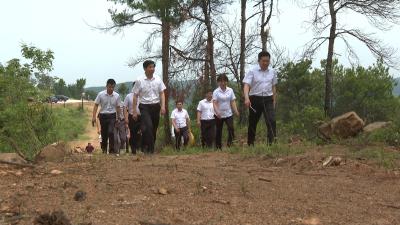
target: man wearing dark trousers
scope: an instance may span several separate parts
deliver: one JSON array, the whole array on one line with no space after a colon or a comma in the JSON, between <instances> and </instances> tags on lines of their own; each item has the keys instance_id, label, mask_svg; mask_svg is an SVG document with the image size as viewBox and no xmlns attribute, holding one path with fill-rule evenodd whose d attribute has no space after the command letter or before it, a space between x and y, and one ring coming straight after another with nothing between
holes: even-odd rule
<instances>
[{"instance_id":1,"label":"man wearing dark trousers","mask_svg":"<svg viewBox=\"0 0 400 225\"><path fill-rule=\"evenodd\" d=\"M166 111L165 108L165 98L164 91L166 88L164 84L160 78L154 77L155 67L155 61L147 60L143 63L143 67L145 72L145 77L141 79L137 80L133 88L133 105L136 105L139 99L139 108L141 115L141 121L142 141L143 151L150 154L154 153L157 129L159 124L160 114L164 115ZM138 119L138 112L134 106L133 111L133 119L136 120Z\"/></svg>"},{"instance_id":2,"label":"man wearing dark trousers","mask_svg":"<svg viewBox=\"0 0 400 225\"><path fill-rule=\"evenodd\" d=\"M276 72L273 68L269 68L270 60L270 53L263 51L258 54L258 65L250 70L243 79L244 87L245 106L249 108L248 142L248 145L254 145L257 124L262 114L263 114L267 128L267 140L269 145L276 141L276 130L275 109L277 93L276 88L277 80L277 76Z\"/></svg>"},{"instance_id":3,"label":"man wearing dark trousers","mask_svg":"<svg viewBox=\"0 0 400 225\"><path fill-rule=\"evenodd\" d=\"M105 155L107 152L107 146L109 141L109 153L119 154L114 145L114 129L117 117L117 113L120 113L120 108L121 102L120 97L118 93L114 92L114 90L116 83L114 79L107 80L106 89L98 94L95 100L95 104L93 109L92 120L93 126L96 122L96 117L99 105L101 106L99 116L101 131L102 142L101 145L102 151Z\"/></svg>"},{"instance_id":4,"label":"man wearing dark trousers","mask_svg":"<svg viewBox=\"0 0 400 225\"><path fill-rule=\"evenodd\" d=\"M140 147L141 139L140 122L141 120L140 111L138 107L138 103L136 106L133 105L133 93L129 93L126 97L124 101L124 105L127 110L127 115L129 123L130 136L129 140L129 144L131 148L132 154L136 154L137 151ZM133 115L133 110L134 106L136 108L137 114L137 118L138 119L134 120ZM134 81L132 87L134 87L135 83Z\"/></svg>"},{"instance_id":5,"label":"man wearing dark trousers","mask_svg":"<svg viewBox=\"0 0 400 225\"><path fill-rule=\"evenodd\" d=\"M201 130L201 141L202 147L212 148L215 140L215 134L216 124L214 116L215 114L213 105L212 96L213 93L210 89L206 94L206 98L200 101L197 107L197 123Z\"/></svg>"},{"instance_id":6,"label":"man wearing dark trousers","mask_svg":"<svg viewBox=\"0 0 400 225\"><path fill-rule=\"evenodd\" d=\"M188 144L189 140L190 126L190 120L188 112L184 109L183 108L183 100L177 100L176 103L176 109L173 110L171 114L171 121L174 128L175 139L175 146L177 150L180 150L181 146L181 141L183 137L184 142L184 146L185 148Z\"/></svg>"}]
</instances>

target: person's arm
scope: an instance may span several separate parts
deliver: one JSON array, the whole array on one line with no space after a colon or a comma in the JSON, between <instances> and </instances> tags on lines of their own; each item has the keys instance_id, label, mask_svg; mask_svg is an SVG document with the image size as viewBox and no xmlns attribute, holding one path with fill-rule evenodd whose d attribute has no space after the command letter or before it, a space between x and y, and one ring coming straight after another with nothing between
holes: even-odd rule
<instances>
[{"instance_id":1,"label":"person's arm","mask_svg":"<svg viewBox=\"0 0 400 225\"><path fill-rule=\"evenodd\" d=\"M98 109L98 105L96 102L93 108L92 117L92 126L94 126L95 121L96 123L96 118Z\"/></svg>"},{"instance_id":2,"label":"person's arm","mask_svg":"<svg viewBox=\"0 0 400 225\"><path fill-rule=\"evenodd\" d=\"M201 124L201 111L197 111L197 125L200 126Z\"/></svg>"},{"instance_id":3,"label":"person's arm","mask_svg":"<svg viewBox=\"0 0 400 225\"><path fill-rule=\"evenodd\" d=\"M275 109L277 102L277 90L275 84L272 89L273 91L273 105Z\"/></svg>"},{"instance_id":4,"label":"person's arm","mask_svg":"<svg viewBox=\"0 0 400 225\"><path fill-rule=\"evenodd\" d=\"M101 134L101 128L99 119L96 117L96 123L97 133L100 134Z\"/></svg>"},{"instance_id":5,"label":"person's arm","mask_svg":"<svg viewBox=\"0 0 400 225\"><path fill-rule=\"evenodd\" d=\"M136 106L137 104L138 94L133 94L133 119L136 120L137 120L138 116L137 108Z\"/></svg>"},{"instance_id":6,"label":"person's arm","mask_svg":"<svg viewBox=\"0 0 400 225\"><path fill-rule=\"evenodd\" d=\"M276 86L278 82L277 75L276 71L274 69L274 77L272 83L273 81L272 85L273 97L273 104L274 108L276 107L277 99L277 91Z\"/></svg>"},{"instance_id":7,"label":"person's arm","mask_svg":"<svg viewBox=\"0 0 400 225\"><path fill-rule=\"evenodd\" d=\"M187 112L186 117L186 123L189 130L190 132L191 130L190 118Z\"/></svg>"},{"instance_id":8,"label":"person's arm","mask_svg":"<svg viewBox=\"0 0 400 225\"><path fill-rule=\"evenodd\" d=\"M176 123L176 118L175 120L174 112L172 112L171 117L171 122L176 132L179 132L179 129Z\"/></svg>"},{"instance_id":9,"label":"person's arm","mask_svg":"<svg viewBox=\"0 0 400 225\"><path fill-rule=\"evenodd\" d=\"M165 104L165 96L164 91L162 91L160 92L161 108L161 114L164 115L166 111Z\"/></svg>"},{"instance_id":10,"label":"person's arm","mask_svg":"<svg viewBox=\"0 0 400 225\"><path fill-rule=\"evenodd\" d=\"M129 120L128 116L129 118L128 108L124 106L123 108L124 110L124 114L125 124L128 129L129 126Z\"/></svg>"},{"instance_id":11,"label":"person's arm","mask_svg":"<svg viewBox=\"0 0 400 225\"><path fill-rule=\"evenodd\" d=\"M159 90L158 88L160 96L161 115L164 115L166 112L166 107L168 107L168 105L166 105L165 98L164 90L166 90L166 88L165 84L161 81L159 84Z\"/></svg>"},{"instance_id":12,"label":"person's arm","mask_svg":"<svg viewBox=\"0 0 400 225\"><path fill-rule=\"evenodd\" d=\"M215 113L218 118L221 118L219 109L219 105L217 101L215 100L213 100L213 105Z\"/></svg>"},{"instance_id":13,"label":"person's arm","mask_svg":"<svg viewBox=\"0 0 400 225\"><path fill-rule=\"evenodd\" d=\"M251 103L249 98L249 94L251 86L253 80L254 74L252 70L250 70L245 76L243 80L244 85L243 90L245 101L245 103L244 101L246 108L251 107Z\"/></svg>"},{"instance_id":14,"label":"person's arm","mask_svg":"<svg viewBox=\"0 0 400 225\"><path fill-rule=\"evenodd\" d=\"M243 90L244 94L245 102L244 102L246 107L250 107L251 105L250 99L249 98L249 94L250 88L249 84L245 83L244 84Z\"/></svg>"},{"instance_id":15,"label":"person's arm","mask_svg":"<svg viewBox=\"0 0 400 225\"><path fill-rule=\"evenodd\" d=\"M236 102L237 101L233 100L231 102L231 107L236 115L239 116L239 113L237 107Z\"/></svg>"}]
</instances>

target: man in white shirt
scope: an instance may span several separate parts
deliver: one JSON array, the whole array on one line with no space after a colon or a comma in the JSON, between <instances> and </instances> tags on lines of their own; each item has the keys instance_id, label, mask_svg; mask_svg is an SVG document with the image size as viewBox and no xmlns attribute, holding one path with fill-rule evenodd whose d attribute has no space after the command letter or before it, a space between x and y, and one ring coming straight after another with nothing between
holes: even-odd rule
<instances>
[{"instance_id":1,"label":"man in white shirt","mask_svg":"<svg viewBox=\"0 0 400 225\"><path fill-rule=\"evenodd\" d=\"M212 98L212 92L210 89L206 94L206 98L200 101L197 107L197 123L201 130L201 143L203 148L205 147L212 148L215 138L215 124L216 126L214 114L215 115Z\"/></svg>"},{"instance_id":2,"label":"man in white shirt","mask_svg":"<svg viewBox=\"0 0 400 225\"><path fill-rule=\"evenodd\" d=\"M223 124L226 123L228 130L228 135L227 146L229 147L232 145L234 137L234 130L233 111L238 117L240 112L238 112L235 100L236 98L233 89L228 87L227 85L229 81L227 76L225 74L221 74L217 79L219 86L213 93L213 103L216 119L216 149L222 149L222 136Z\"/></svg>"},{"instance_id":3,"label":"man in white shirt","mask_svg":"<svg viewBox=\"0 0 400 225\"><path fill-rule=\"evenodd\" d=\"M129 93L126 97L124 101L124 105L127 112L126 115L128 117L130 134L129 142L131 149L132 154L136 154L137 151L140 147L141 140L140 121L141 120L140 115L140 111L137 103L135 107L138 115L136 120L133 119L133 107L134 109L133 100L133 93ZM132 87L134 87L135 83L136 82L133 82Z\"/></svg>"},{"instance_id":4,"label":"man in white shirt","mask_svg":"<svg viewBox=\"0 0 400 225\"><path fill-rule=\"evenodd\" d=\"M254 145L257 124L262 114L263 114L266 123L267 129L268 144L272 144L276 139L276 130L275 109L277 93L276 91L277 77L276 70L269 68L270 60L270 53L263 51L258 54L258 60L259 64L248 72L243 80L244 86L245 107L249 107L248 143L249 146Z\"/></svg>"},{"instance_id":5,"label":"man in white shirt","mask_svg":"<svg viewBox=\"0 0 400 225\"><path fill-rule=\"evenodd\" d=\"M164 84L160 78L154 76L155 66L155 62L150 60L146 60L143 64L144 71L146 76L144 78L137 80L133 89L133 105L136 105L139 101L139 108L141 115L142 147L145 153L154 153L155 142L160 116L160 112L163 116L166 112L165 105L165 98L164 91L166 88ZM133 111L133 119L136 120L138 119L138 111L134 106Z\"/></svg>"},{"instance_id":6,"label":"man in white shirt","mask_svg":"<svg viewBox=\"0 0 400 225\"><path fill-rule=\"evenodd\" d=\"M114 145L114 130L117 114L120 113L120 107L121 102L118 92L117 94L114 90L116 84L114 79L107 80L106 89L98 94L95 100L95 104L93 109L92 120L93 127L96 122L96 117L99 105L101 106L99 114L99 117L101 129L101 134L102 140L101 144L102 152L106 154L107 150L108 140L109 142L109 152L112 153L117 154L117 150Z\"/></svg>"},{"instance_id":7,"label":"man in white shirt","mask_svg":"<svg viewBox=\"0 0 400 225\"><path fill-rule=\"evenodd\" d=\"M176 149L179 150L181 146L181 140L183 136L184 142L184 146L188 146L187 145L189 141L190 123L190 119L188 113L184 108L183 110L183 101L181 100L177 100L176 103L176 108L172 111L171 116L172 124L174 128L175 139Z\"/></svg>"}]
</instances>

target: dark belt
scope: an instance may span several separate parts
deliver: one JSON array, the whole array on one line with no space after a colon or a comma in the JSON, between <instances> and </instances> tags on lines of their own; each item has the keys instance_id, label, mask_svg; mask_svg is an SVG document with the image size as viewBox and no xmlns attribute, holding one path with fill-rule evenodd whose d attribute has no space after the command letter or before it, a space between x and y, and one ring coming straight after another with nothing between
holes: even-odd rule
<instances>
[{"instance_id":1,"label":"dark belt","mask_svg":"<svg viewBox=\"0 0 400 225\"><path fill-rule=\"evenodd\" d=\"M100 113L99 116L101 118L107 119L110 118L116 118L116 113Z\"/></svg>"},{"instance_id":2,"label":"dark belt","mask_svg":"<svg viewBox=\"0 0 400 225\"><path fill-rule=\"evenodd\" d=\"M266 99L272 99L273 98L272 94L271 96L262 96L253 95L249 96L249 98L253 98Z\"/></svg>"}]
</instances>

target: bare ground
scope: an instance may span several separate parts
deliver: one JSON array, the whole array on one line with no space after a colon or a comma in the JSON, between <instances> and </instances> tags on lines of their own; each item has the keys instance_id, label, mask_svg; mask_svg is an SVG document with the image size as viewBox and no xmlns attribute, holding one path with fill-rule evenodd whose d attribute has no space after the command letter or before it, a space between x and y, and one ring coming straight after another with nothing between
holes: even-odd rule
<instances>
[{"instance_id":1,"label":"bare ground","mask_svg":"<svg viewBox=\"0 0 400 225\"><path fill-rule=\"evenodd\" d=\"M186 156L147 156L139 157L125 156L120 158L100 155L90 156L84 155L76 156L60 164L45 163L33 169L18 170L4 167L0 168L0 215L7 212L22 216L18 224L32 224L32 220L39 214L56 210L63 210L73 224L87 223L98 224L258 224L400 224L400 177L397 171L388 172L363 163L348 160L344 165L326 168L320 167L322 156L317 152L285 158L277 167L274 159L247 157L224 153L214 153ZM74 200L74 194L80 190L87 192L86 199L80 202ZM57 175L51 174L53 168L64 172Z\"/></svg>"},{"instance_id":2,"label":"bare ground","mask_svg":"<svg viewBox=\"0 0 400 225\"><path fill-rule=\"evenodd\" d=\"M259 156L255 157L218 152L194 155L172 156L125 156L118 157L107 155L75 155L61 163L42 163L33 168L19 169L13 166L0 165L0 224L31 224L38 215L59 210L63 211L73 225L115 225L149 225L153 224L188 225L237 225L322 224L353 225L357 224L396 225L400 224L400 171L383 169L369 161L345 159L342 148L338 147L329 150L329 155L338 155L344 158L339 166L322 167L322 162L328 155L324 147L309 149L305 154L277 159ZM94 141L98 139L95 130L88 122L88 139ZM72 146L84 146L88 140L72 142ZM77 191L87 193L82 195L75 198Z\"/></svg>"}]
</instances>

